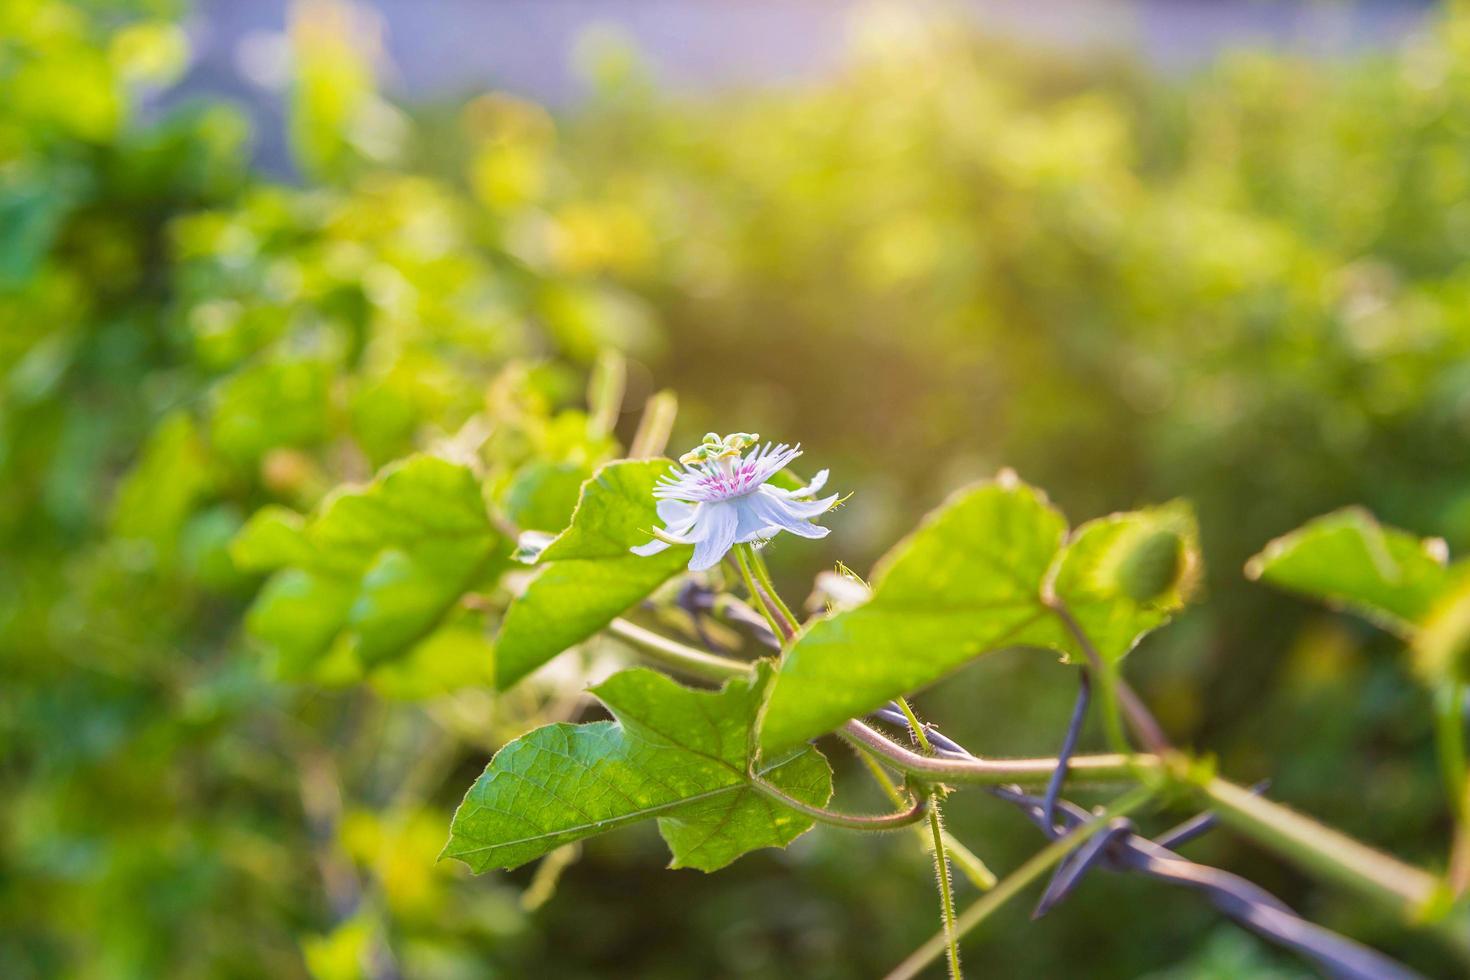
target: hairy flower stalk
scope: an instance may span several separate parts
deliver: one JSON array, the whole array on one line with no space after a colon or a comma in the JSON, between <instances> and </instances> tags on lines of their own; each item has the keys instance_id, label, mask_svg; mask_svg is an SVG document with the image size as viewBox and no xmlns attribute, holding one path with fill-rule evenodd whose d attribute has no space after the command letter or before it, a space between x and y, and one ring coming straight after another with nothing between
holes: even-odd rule
<instances>
[{"instance_id":1,"label":"hairy flower stalk","mask_svg":"<svg viewBox=\"0 0 1470 980\"><path fill-rule=\"evenodd\" d=\"M825 483L829 471L823 469L804 487L786 491L767 482L802 454L799 447L767 443L744 454L760 438L755 433L735 433L722 437L710 432L701 445L685 455L655 487L658 516L665 526L653 532L655 540L629 550L638 555L653 555L674 544L694 544L695 550L688 567L694 572L714 567L737 544L764 543L784 530L805 538L824 538L830 531L812 521L832 508L839 495L813 499Z\"/></svg>"}]
</instances>

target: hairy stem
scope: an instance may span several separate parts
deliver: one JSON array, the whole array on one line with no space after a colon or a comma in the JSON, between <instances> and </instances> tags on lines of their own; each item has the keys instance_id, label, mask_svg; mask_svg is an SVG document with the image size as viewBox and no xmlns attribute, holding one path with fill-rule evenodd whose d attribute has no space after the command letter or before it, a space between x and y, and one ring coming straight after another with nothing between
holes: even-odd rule
<instances>
[{"instance_id":1,"label":"hairy stem","mask_svg":"<svg viewBox=\"0 0 1470 980\"><path fill-rule=\"evenodd\" d=\"M751 784L756 790L787 807L823 823L848 829L879 831L896 829L911 825L923 820L931 804L929 796L916 798L906 810L895 813L875 816L846 814L811 805L789 795L774 785L752 775Z\"/></svg>"},{"instance_id":2,"label":"hairy stem","mask_svg":"<svg viewBox=\"0 0 1470 980\"><path fill-rule=\"evenodd\" d=\"M947 830L943 830L942 835L947 854L951 863L960 870L973 885L982 891L990 890L997 882L996 876L983 861ZM902 806L905 801L903 794L871 752L857 745L852 745L854 752L863 763L888 798L897 806ZM916 835L927 851L931 846L929 833L923 828L915 827Z\"/></svg>"},{"instance_id":3,"label":"hairy stem","mask_svg":"<svg viewBox=\"0 0 1470 980\"><path fill-rule=\"evenodd\" d=\"M1126 754L1132 751L1123 723L1118 694L1119 673L1114 665L1098 664L1094 661L1095 668L1099 673L1104 728L1109 746L1116 752Z\"/></svg>"},{"instance_id":4,"label":"hairy stem","mask_svg":"<svg viewBox=\"0 0 1470 980\"><path fill-rule=\"evenodd\" d=\"M763 557L753 545L745 545L747 556L757 581L764 591L775 612L789 624L793 636L800 626L800 621L781 598L775 586Z\"/></svg>"},{"instance_id":5,"label":"hairy stem","mask_svg":"<svg viewBox=\"0 0 1470 980\"><path fill-rule=\"evenodd\" d=\"M752 602L765 619L773 633L784 641L790 639L795 633L795 625L786 620L775 610L755 580L750 560L750 545L737 544L732 550L744 584L751 598Z\"/></svg>"},{"instance_id":6,"label":"hairy stem","mask_svg":"<svg viewBox=\"0 0 1470 980\"><path fill-rule=\"evenodd\" d=\"M969 933L1099 831L1106 829L1114 819L1125 816L1147 804L1153 797L1153 791L1147 787L1137 787L1123 795L1095 818L1040 850L958 917L955 924L956 939ZM888 974L886 980L911 980L943 954L948 944L947 938L942 932L932 937Z\"/></svg>"},{"instance_id":7,"label":"hairy stem","mask_svg":"<svg viewBox=\"0 0 1470 980\"><path fill-rule=\"evenodd\" d=\"M954 758L925 756L898 744L862 722L854 720L846 723L840 731L841 735L873 751L896 769L928 780L979 785L998 785L1010 783L1045 784L1058 766L1057 758L1008 759ZM1161 768L1161 762L1153 755L1075 755L1068 763L1069 772L1083 780L1125 782L1133 781L1134 766L1156 770Z\"/></svg>"},{"instance_id":8,"label":"hairy stem","mask_svg":"<svg viewBox=\"0 0 1470 980\"><path fill-rule=\"evenodd\" d=\"M947 944L947 955L950 980L962 980L962 972L960 963L950 868L947 856L939 797L936 791L930 795L928 816L932 841L935 870L940 892L942 925Z\"/></svg>"},{"instance_id":9,"label":"hairy stem","mask_svg":"<svg viewBox=\"0 0 1470 980\"><path fill-rule=\"evenodd\" d=\"M895 699L906 719L909 729L922 752L926 755L933 755L933 748L922 725L917 718L906 698L900 696Z\"/></svg>"},{"instance_id":10,"label":"hairy stem","mask_svg":"<svg viewBox=\"0 0 1470 980\"><path fill-rule=\"evenodd\" d=\"M950 980L961 980L962 976L955 927L955 917L950 868L945 848L940 799L940 791L936 789L929 794L929 821L936 878L939 890L942 929L948 940L948 965ZM912 737L924 755L933 756L934 749L923 726L905 698L901 696L895 699L905 719Z\"/></svg>"},{"instance_id":11,"label":"hairy stem","mask_svg":"<svg viewBox=\"0 0 1470 980\"><path fill-rule=\"evenodd\" d=\"M1438 880L1427 873L1358 842L1314 820L1218 777L1198 785L1225 823L1315 875L1368 895L1399 911L1409 922L1424 916L1440 893ZM923 755L898 744L862 722L851 719L839 731L842 736L874 752L896 770L931 781L958 784L995 785L1010 783L1043 785L1058 766L1055 758L1009 759L954 758ZM640 648L649 657L676 670L712 681L746 674L749 664L698 651L622 620L614 620L610 631ZM1158 755L1113 755L1074 756L1068 763L1069 773L1080 780L1130 782L1142 774L1164 774L1167 766Z\"/></svg>"}]
</instances>

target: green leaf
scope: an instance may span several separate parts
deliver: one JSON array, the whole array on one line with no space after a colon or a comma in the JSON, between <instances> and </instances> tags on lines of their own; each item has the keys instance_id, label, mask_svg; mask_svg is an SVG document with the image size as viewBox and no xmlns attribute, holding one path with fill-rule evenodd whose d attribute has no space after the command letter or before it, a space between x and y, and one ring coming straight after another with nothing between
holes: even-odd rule
<instances>
[{"instance_id":1,"label":"green leaf","mask_svg":"<svg viewBox=\"0 0 1470 980\"><path fill-rule=\"evenodd\" d=\"M956 494L883 558L872 578L873 595L865 604L831 614L808 627L786 651L780 663L761 730L761 743L768 750L781 750L828 731L897 697L937 681L978 655L1005 648L1029 646L1054 650L1071 659L1082 652L1052 603L1061 599L1104 658L1118 660L1148 631L1162 624L1183 602L1197 558L1193 520L1182 504L1118 515L1085 524L1067 541L1066 521L1040 492L1007 474ZM1131 599L1119 589L1114 570L1137 537L1162 528L1175 528L1183 539L1181 573L1157 596L1145 603Z\"/></svg>"},{"instance_id":2,"label":"green leaf","mask_svg":"<svg viewBox=\"0 0 1470 980\"><path fill-rule=\"evenodd\" d=\"M1440 539L1421 539L1401 530L1383 527L1367 510L1351 506L1314 519L1297 530L1272 541L1246 564L1246 576L1323 601L1336 608L1346 608L1397 634L1408 636L1423 622L1453 577L1446 565L1445 545Z\"/></svg>"},{"instance_id":3,"label":"green leaf","mask_svg":"<svg viewBox=\"0 0 1470 980\"><path fill-rule=\"evenodd\" d=\"M629 548L651 540L650 528L663 525L657 515L653 492L656 481L667 472L671 464L667 459L615 461L602 466L583 485L571 523L547 548L542 557L543 561L574 559L620 559L629 557ZM683 554L687 565L690 549L670 548Z\"/></svg>"},{"instance_id":4,"label":"green leaf","mask_svg":"<svg viewBox=\"0 0 1470 980\"><path fill-rule=\"evenodd\" d=\"M774 682L760 737L766 750L780 750L833 729L899 695L932 683L981 653L1021 645L1057 646L1065 642L1060 625L1041 600L1042 585L1066 535L1066 521L1039 491L1007 477L962 491L925 519L919 528L882 558L872 577L873 596L866 604L816 621L786 650Z\"/></svg>"},{"instance_id":5,"label":"green leaf","mask_svg":"<svg viewBox=\"0 0 1470 980\"><path fill-rule=\"evenodd\" d=\"M268 505L255 513L235 536L230 545L230 555L236 566L242 571L257 572L271 571L291 564L301 564L310 560L311 549L304 535L305 521L299 513L278 505Z\"/></svg>"},{"instance_id":6,"label":"green leaf","mask_svg":"<svg viewBox=\"0 0 1470 980\"><path fill-rule=\"evenodd\" d=\"M579 464L567 463L534 462L520 469L507 488L503 500L504 512L511 522L520 529L555 533L567 528L577 505L582 484L589 477L589 468Z\"/></svg>"},{"instance_id":7,"label":"green leaf","mask_svg":"<svg viewBox=\"0 0 1470 980\"><path fill-rule=\"evenodd\" d=\"M112 514L113 533L118 537L148 541L153 547L154 560L161 565L171 565L180 532L200 501L210 493L216 479L206 448L190 417L185 412L175 412L160 422L133 468L120 484L114 502Z\"/></svg>"},{"instance_id":8,"label":"green leaf","mask_svg":"<svg viewBox=\"0 0 1470 980\"><path fill-rule=\"evenodd\" d=\"M669 467L666 459L607 463L585 482L570 526L548 545L537 561L543 566L524 591L509 607L497 641L496 673L498 686L503 690L566 649L590 637L686 567L692 548L678 545L658 554L644 557L631 554L628 548L651 540L650 528L660 526L652 493L655 481Z\"/></svg>"},{"instance_id":9,"label":"green leaf","mask_svg":"<svg viewBox=\"0 0 1470 980\"><path fill-rule=\"evenodd\" d=\"M483 612L470 610L455 610L440 627L401 656L383 663L368 679L374 690L386 697L403 700L420 700L466 687L486 687L493 682L493 648L489 642Z\"/></svg>"},{"instance_id":10,"label":"green leaf","mask_svg":"<svg viewBox=\"0 0 1470 980\"><path fill-rule=\"evenodd\" d=\"M672 866L714 871L753 849L785 846L811 827L811 819L783 806L753 788L748 777L753 724L771 669L762 663L749 680L736 678L718 692L692 691L653 671L639 668L620 672L592 690L616 720L579 725L557 724L537 729L502 748L468 793L452 821L451 836L442 856L460 859L477 872L519 866L565 844L653 817L673 854ZM764 766L760 776L805 803L823 806L831 795L831 772L822 754L804 746Z\"/></svg>"},{"instance_id":11,"label":"green leaf","mask_svg":"<svg viewBox=\"0 0 1470 980\"><path fill-rule=\"evenodd\" d=\"M268 508L251 519L232 545L236 560L249 568L279 567L248 613L247 628L275 656L282 675L297 677L328 670L346 677L351 661L366 669L405 654L434 631L462 597L510 547L488 520L477 477L467 468L432 456L416 456L386 469L372 484L329 497L319 515L307 523L279 508Z\"/></svg>"},{"instance_id":12,"label":"green leaf","mask_svg":"<svg viewBox=\"0 0 1470 980\"><path fill-rule=\"evenodd\" d=\"M274 659L276 672L283 677L303 677L328 650L344 624L353 600L354 584L351 580L302 568L289 568L277 573L267 582L246 616L246 627L249 633L262 643Z\"/></svg>"},{"instance_id":13,"label":"green leaf","mask_svg":"<svg viewBox=\"0 0 1470 980\"><path fill-rule=\"evenodd\" d=\"M210 439L223 455L240 465L253 466L272 448L318 445L327 436L334 364L324 359L293 358L255 363L218 383L211 396Z\"/></svg>"}]
</instances>

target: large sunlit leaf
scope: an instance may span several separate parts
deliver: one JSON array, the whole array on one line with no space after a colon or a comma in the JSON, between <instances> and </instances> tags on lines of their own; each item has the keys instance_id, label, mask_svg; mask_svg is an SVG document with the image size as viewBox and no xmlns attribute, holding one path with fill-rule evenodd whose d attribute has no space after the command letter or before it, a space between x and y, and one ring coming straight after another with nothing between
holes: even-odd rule
<instances>
[{"instance_id":1,"label":"large sunlit leaf","mask_svg":"<svg viewBox=\"0 0 1470 980\"><path fill-rule=\"evenodd\" d=\"M1182 602L1185 572L1196 562L1192 519L1180 505L1110 517L1082 526L1068 543L1065 519L1040 492L1007 474L956 494L883 558L874 576L872 598L863 605L830 615L812 624L783 655L760 732L763 747L777 751L823 733L894 698L933 683L979 655L1000 649L1026 646L1050 648L1072 659L1083 653L1055 606L1063 603L1104 659L1115 660L1126 654L1145 633L1163 623ZM1128 596L1118 586L1117 566L1143 536L1167 528L1180 535L1178 570L1157 594L1142 602Z\"/></svg>"},{"instance_id":2,"label":"large sunlit leaf","mask_svg":"<svg viewBox=\"0 0 1470 980\"><path fill-rule=\"evenodd\" d=\"M678 545L654 556L634 556L628 548L651 540L650 529L659 525L652 492L655 481L669 466L666 460L617 461L603 466L584 485L570 526L548 545L537 561L543 567L508 610L497 641L496 677L498 685L505 689L562 651L601 631L611 620L633 606L687 566L692 548Z\"/></svg>"},{"instance_id":3,"label":"large sunlit leaf","mask_svg":"<svg viewBox=\"0 0 1470 980\"><path fill-rule=\"evenodd\" d=\"M263 509L243 527L231 550L238 564L255 569L277 567L247 616L251 633L266 645L284 676L304 676L333 652L366 669L405 654L432 635L465 592L508 552L509 544L488 519L477 477L467 468L432 456L417 456L387 469L371 484L330 497L317 517L306 522L280 507Z\"/></svg>"},{"instance_id":4,"label":"large sunlit leaf","mask_svg":"<svg viewBox=\"0 0 1470 980\"><path fill-rule=\"evenodd\" d=\"M468 793L455 816L443 856L460 859L477 872L519 866L567 843L653 818L673 853L672 866L714 871L753 849L784 846L811 827L811 820L752 788L748 774L754 721L770 669L762 664L749 679L736 678L717 693L687 689L655 671L638 668L618 673L592 690L616 719L579 725L559 724L539 728L503 747ZM806 747L765 761L759 777L813 806L826 804L831 792L831 773L825 759L815 749Z\"/></svg>"},{"instance_id":5,"label":"large sunlit leaf","mask_svg":"<svg viewBox=\"0 0 1470 980\"><path fill-rule=\"evenodd\" d=\"M1013 480L998 480L958 493L882 559L872 579L873 598L862 606L816 621L785 653L773 685L761 735L765 748L778 750L833 729L849 718L871 710L892 698L933 682L980 653L1004 647L1061 642L1060 625L1039 600L1045 576L1067 533L1064 518L1037 490Z\"/></svg>"},{"instance_id":6,"label":"large sunlit leaf","mask_svg":"<svg viewBox=\"0 0 1470 980\"><path fill-rule=\"evenodd\" d=\"M1405 531L1382 526L1366 509L1350 507L1314 519L1297 530L1272 541L1246 565L1246 575L1281 588L1323 600L1336 608L1348 609L1399 635L1409 636L1424 621L1452 579L1443 540L1421 539Z\"/></svg>"}]
</instances>

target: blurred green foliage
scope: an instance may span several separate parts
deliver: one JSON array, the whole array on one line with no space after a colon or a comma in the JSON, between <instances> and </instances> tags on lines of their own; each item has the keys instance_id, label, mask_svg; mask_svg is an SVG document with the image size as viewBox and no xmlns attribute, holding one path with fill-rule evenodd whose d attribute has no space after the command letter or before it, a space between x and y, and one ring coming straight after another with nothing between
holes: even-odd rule
<instances>
[{"instance_id":1,"label":"blurred green foliage","mask_svg":"<svg viewBox=\"0 0 1470 980\"><path fill-rule=\"evenodd\" d=\"M820 831L785 853L747 857L716 879L661 870L651 834L592 841L546 905L522 906L530 872L474 878L435 860L458 796L495 746L541 722L574 715L585 674L616 654L598 645L500 699L484 684L512 529L560 530L582 477L616 453L633 420L580 393L599 351L627 351L629 408L659 380L685 395L678 442L738 426L804 442L839 485L858 489L822 549L774 548L779 574L794 592L837 555L861 568L954 485L1010 464L1080 515L1185 495L1198 505L1209 601L1129 660L1166 724L1246 779L1272 774L1278 795L1410 858L1434 863L1448 823L1432 760L1428 697L1365 629L1310 613L1243 580L1236 570L1266 540L1333 506L1362 501L1390 522L1470 550L1470 20L1459 12L1400 51L1331 65L1243 53L1188 81L1153 79L1125 66L1005 51L964 31L891 16L867 22L840 74L815 86L687 101L661 91L616 47L591 49L596 94L568 120L499 93L416 118L382 99L338 9L318 2L298 9L289 131L301 181L276 183L251 172L248 127L225 105L192 103L158 115L138 107L188 63L170 3L0 0L0 836L0 975L21 977L386 976L390 957L410 977L561 975L862 977L900 957L934 928L926 858L906 836L859 847ZM1209 912L1135 882L1107 881L1034 926L1012 909L973 948L1019 975L1287 975L1273 956L1222 932ZM336 509L387 491L378 469L422 449L478 473L492 524L451 555L425 554L411 526L379 524L338 555L318 539ZM985 752L1039 754L1061 734L1071 676L1034 657L998 655L925 698L930 715ZM1197 845L1303 908L1432 972L1438 955L1355 903L1307 884L1218 836ZM328 656L288 680L243 627L250 602L281 601L309 576L355 590L337 606L306 596ZM375 608L370 585L448 559L486 601ZM983 800L954 807L949 826L997 869L1013 866L1039 842Z\"/></svg>"}]
</instances>

